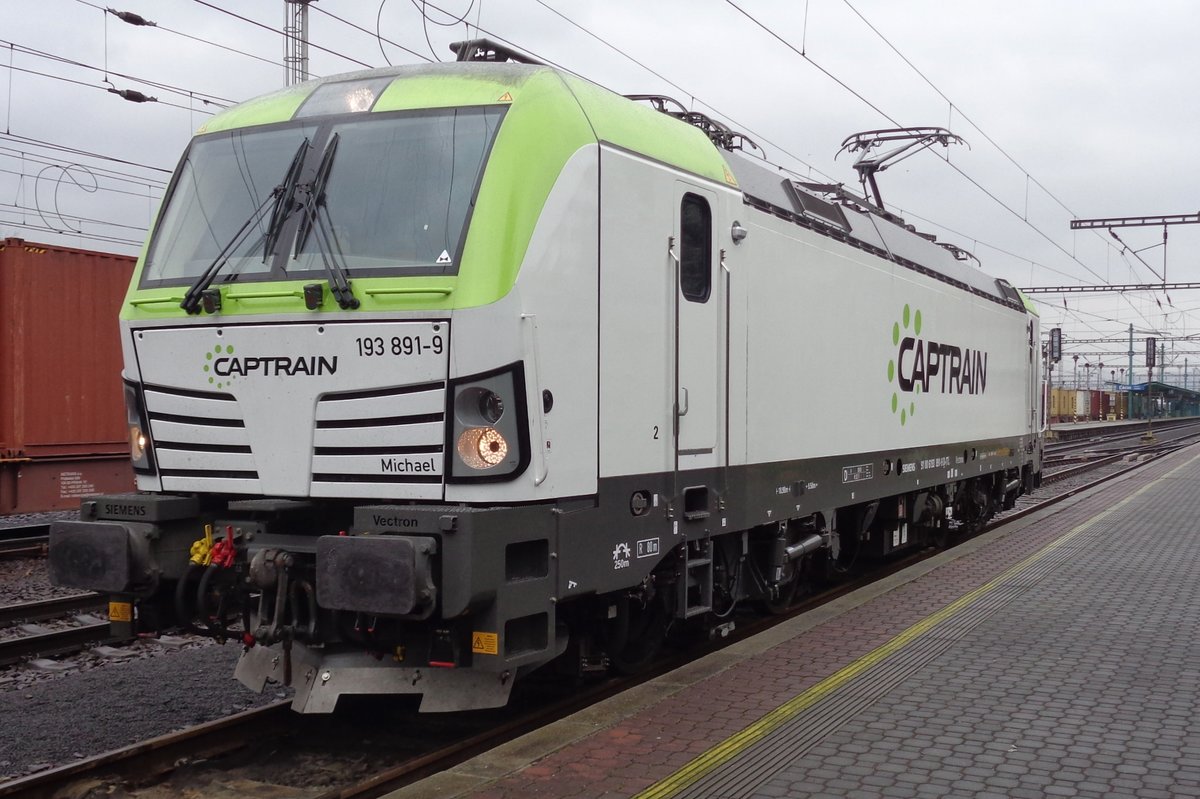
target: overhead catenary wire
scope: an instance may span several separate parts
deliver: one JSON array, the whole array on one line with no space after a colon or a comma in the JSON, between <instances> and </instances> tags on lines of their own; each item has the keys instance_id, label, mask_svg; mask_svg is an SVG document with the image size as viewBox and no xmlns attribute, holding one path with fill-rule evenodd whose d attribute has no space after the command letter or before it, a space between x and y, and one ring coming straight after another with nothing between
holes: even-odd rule
<instances>
[{"instance_id":1,"label":"overhead catenary wire","mask_svg":"<svg viewBox=\"0 0 1200 799\"><path fill-rule=\"evenodd\" d=\"M795 54L809 63L894 125L900 127L899 122L846 83L834 75L750 13L741 8L734 0L724 0L727 4L736 10L762 30L780 42ZM955 164L947 159L939 159L1013 216L1036 233L1048 243L1103 283L1105 280L1092 268L1066 249L1046 233ZM1137 307L1130 302L1129 307L1150 325L1149 321Z\"/></svg>"},{"instance_id":2,"label":"overhead catenary wire","mask_svg":"<svg viewBox=\"0 0 1200 799\"><path fill-rule=\"evenodd\" d=\"M221 7L206 0L193 0L193 2L219 12L238 19L249 24L282 36L286 34L282 30ZM327 47L314 43L310 41L308 46L366 68L373 68L373 65Z\"/></svg>"},{"instance_id":3,"label":"overhead catenary wire","mask_svg":"<svg viewBox=\"0 0 1200 799\"><path fill-rule=\"evenodd\" d=\"M139 192L107 186L98 185L95 190L145 199L161 199L161 195L156 196L145 192ZM74 163L73 164L48 162L30 158L22 159L26 163L36 164L41 166L58 168L66 172L72 168L85 169L90 172L92 171L90 167ZM0 167L0 173L12 175L21 178L31 178L36 180L38 176L25 172L8 169ZM102 178L109 180L125 180L120 178L112 178L106 175L96 175L93 171L92 175L98 180ZM0 158L15 158L15 156L0 154ZM142 184L149 188L149 184Z\"/></svg>"},{"instance_id":4,"label":"overhead catenary wire","mask_svg":"<svg viewBox=\"0 0 1200 799\"><path fill-rule=\"evenodd\" d=\"M43 224L39 224L22 219L0 220L5 225L22 228L28 230L52 233L70 237L78 237L94 241L138 247L143 244L144 239L130 239L115 235L83 231L64 230ZM31 212L15 210L8 203L0 203L0 213L7 214L25 214Z\"/></svg>"},{"instance_id":5,"label":"overhead catenary wire","mask_svg":"<svg viewBox=\"0 0 1200 799\"><path fill-rule=\"evenodd\" d=\"M535 1L572 26L687 96L721 118L725 119L734 127L745 132L757 142L763 142L777 151L831 182L836 182L834 178L826 174L818 168L769 139L702 99L686 88L668 78L560 11L541 0ZM475 26L478 30L494 38L498 38L492 33ZM438 8L432 3L428 3L431 7Z\"/></svg>"},{"instance_id":6,"label":"overhead catenary wire","mask_svg":"<svg viewBox=\"0 0 1200 799\"><path fill-rule=\"evenodd\" d=\"M382 49L382 43L385 42L415 57L427 62L433 61L429 57L382 36L378 29L378 17L377 21L377 30L373 31L335 14L317 5L310 5L309 8L359 31L376 38L379 42L384 59L390 67L391 63ZM384 4L380 3L380 13Z\"/></svg>"},{"instance_id":7,"label":"overhead catenary wire","mask_svg":"<svg viewBox=\"0 0 1200 799\"><path fill-rule=\"evenodd\" d=\"M63 213L55 211L0 201L0 208L17 210L41 215L48 214L66 220L84 223L99 224L111 227L146 232L148 227L141 225L133 225ZM57 232L76 233L80 231L69 230Z\"/></svg>"},{"instance_id":8,"label":"overhead catenary wire","mask_svg":"<svg viewBox=\"0 0 1200 799\"><path fill-rule=\"evenodd\" d=\"M671 86L688 95L694 97L689 91L589 29L548 4L545 0L534 0L539 4L579 30ZM899 123L892 117L872 103L866 98L792 45L759 22L731 1L730 5L749 18L798 55L811 63L819 70L894 124L899 127ZM958 236L974 240L996 251L1024 261L1031 260L1005 249L939 225ZM768 140L762 139L766 143L818 173L832 182L836 181L815 167ZM1070 274L1038 262L1037 266L1065 277L1072 278ZM717 111L710 104L694 99L711 109ZM1004 203L989 193L993 200ZM761 139L759 134L749 131L754 136ZM731 121L740 127L739 123L726 116ZM915 214L911 214L916 218L922 218ZM1080 262L1084 269L1088 267Z\"/></svg>"},{"instance_id":9,"label":"overhead catenary wire","mask_svg":"<svg viewBox=\"0 0 1200 799\"><path fill-rule=\"evenodd\" d=\"M1023 166L955 103L936 85L848 0L841 1L940 97L947 103L951 110L966 122L1030 181L1061 208L1076 219L1079 215L1035 177ZM1107 245L1111 246L1110 242L1104 241L1098 230L1090 231ZM1146 267L1153 273L1153 269L1146 263Z\"/></svg>"},{"instance_id":10,"label":"overhead catenary wire","mask_svg":"<svg viewBox=\"0 0 1200 799\"><path fill-rule=\"evenodd\" d=\"M210 93L206 93L179 87L142 77L114 71L27 46L0 39L0 45L6 45L18 52L51 61L66 64L131 80L185 97L196 99L207 105L215 105L221 109L238 102L232 99L221 97Z\"/></svg>"},{"instance_id":11,"label":"overhead catenary wire","mask_svg":"<svg viewBox=\"0 0 1200 799\"><path fill-rule=\"evenodd\" d=\"M173 171L167 168L155 166L79 148L71 147L32 137L9 133L2 133L0 137L0 141L10 141L28 145L38 146L50 150L75 154L126 165L170 175ZM156 181L165 187L167 181ZM150 182L155 180L151 178L146 179Z\"/></svg>"},{"instance_id":12,"label":"overhead catenary wire","mask_svg":"<svg viewBox=\"0 0 1200 799\"><path fill-rule=\"evenodd\" d=\"M190 40L237 54L275 66L282 66L281 62L213 41L194 36L155 22L152 27ZM85 0L76 0L74 1L109 14L115 14L114 10Z\"/></svg>"},{"instance_id":13,"label":"overhead catenary wire","mask_svg":"<svg viewBox=\"0 0 1200 799\"><path fill-rule=\"evenodd\" d=\"M164 187L161 182L143 178L133 174L110 169L78 160L66 160L34 151L15 148L0 145L0 158L15 160L25 163L59 167L78 166L86 168L99 178L116 182L130 184L143 187L148 190L161 191Z\"/></svg>"},{"instance_id":14,"label":"overhead catenary wire","mask_svg":"<svg viewBox=\"0 0 1200 799\"><path fill-rule=\"evenodd\" d=\"M98 84L94 84L61 76L9 65L0 64L0 68L32 75L48 78L67 83L95 89L114 94L122 94L115 89ZM215 112L213 112L182 105L168 101L150 97L138 102L147 102L161 106L169 106L187 111L211 115Z\"/></svg>"}]
</instances>

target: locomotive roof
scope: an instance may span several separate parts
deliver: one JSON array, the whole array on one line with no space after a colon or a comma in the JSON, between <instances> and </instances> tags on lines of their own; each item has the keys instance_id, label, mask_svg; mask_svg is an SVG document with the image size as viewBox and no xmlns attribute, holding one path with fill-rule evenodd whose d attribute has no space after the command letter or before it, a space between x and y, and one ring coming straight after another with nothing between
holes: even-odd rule
<instances>
[{"instance_id":1,"label":"locomotive roof","mask_svg":"<svg viewBox=\"0 0 1200 799\"><path fill-rule=\"evenodd\" d=\"M500 173L480 191L504 191L507 201L494 204L511 224L516 220L530 233L542 203L570 154L587 144L604 142L740 190L747 204L997 302L1034 313L1032 304L1011 286L960 260L963 251L942 246L906 227L899 220L836 187L815 187L764 161L716 146L703 129L614 93L570 73L544 65L482 62L456 62L358 71L305 82L240 104L215 115L198 131L198 135L290 121L297 118L354 111L370 113L477 106L509 106L496 150L536 152L538 159L501 158L489 171ZM503 295L517 274L524 243L505 264L487 263L488 280L467 279L474 273L473 258L465 256L453 304L483 304ZM481 210L471 235L487 235L488 221ZM524 187L521 198L508 193L514 183ZM819 189L838 189L832 196Z\"/></svg>"},{"instance_id":2,"label":"locomotive roof","mask_svg":"<svg viewBox=\"0 0 1200 799\"><path fill-rule=\"evenodd\" d=\"M963 251L956 247L939 245L932 236L920 234L897 218L836 187L809 184L797 180L794 175L765 161L735 151L725 154L748 204L917 271L925 273L970 292L1037 315L1031 304L1020 292L1005 281L993 278L961 257Z\"/></svg>"},{"instance_id":3,"label":"locomotive roof","mask_svg":"<svg viewBox=\"0 0 1200 799\"><path fill-rule=\"evenodd\" d=\"M197 134L287 121L306 114L305 103L323 88L344 84L349 92L356 87L373 87L372 113L485 105L510 105L510 114L533 118L531 128L548 140L566 137L576 146L597 141L610 143L708 178L737 186L722 156L702 131L562 70L546 66L510 63L463 63L455 62L359 71L310 81L246 102L213 116Z\"/></svg>"}]
</instances>

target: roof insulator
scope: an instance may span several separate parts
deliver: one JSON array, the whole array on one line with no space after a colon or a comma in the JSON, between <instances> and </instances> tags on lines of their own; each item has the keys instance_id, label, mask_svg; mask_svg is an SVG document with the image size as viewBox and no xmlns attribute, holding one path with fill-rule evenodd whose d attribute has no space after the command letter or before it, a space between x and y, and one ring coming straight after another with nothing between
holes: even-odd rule
<instances>
[{"instance_id":1,"label":"roof insulator","mask_svg":"<svg viewBox=\"0 0 1200 799\"><path fill-rule=\"evenodd\" d=\"M141 92L136 90L128 89L119 90L114 88L108 88L107 91L117 95L129 101L138 103L149 102L156 102L157 98L152 96L148 96Z\"/></svg>"},{"instance_id":2,"label":"roof insulator","mask_svg":"<svg viewBox=\"0 0 1200 799\"><path fill-rule=\"evenodd\" d=\"M140 15L133 12L123 11L118 11L110 7L105 9L107 12L132 25L141 26L157 26L155 22L146 19Z\"/></svg>"}]
</instances>

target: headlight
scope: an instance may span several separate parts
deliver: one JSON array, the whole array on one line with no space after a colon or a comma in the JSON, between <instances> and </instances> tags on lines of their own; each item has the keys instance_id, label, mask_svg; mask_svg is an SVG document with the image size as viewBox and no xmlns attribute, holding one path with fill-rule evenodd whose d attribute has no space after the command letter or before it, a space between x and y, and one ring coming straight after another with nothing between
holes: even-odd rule
<instances>
[{"instance_id":1,"label":"headlight","mask_svg":"<svg viewBox=\"0 0 1200 799\"><path fill-rule=\"evenodd\" d=\"M124 395L127 414L127 426L131 460L135 473L150 474L155 473L150 437L139 386L129 382L124 382Z\"/></svg>"},{"instance_id":2,"label":"headlight","mask_svg":"<svg viewBox=\"0 0 1200 799\"><path fill-rule=\"evenodd\" d=\"M503 435L493 427L472 428L463 432L458 441L458 452L463 461L468 467L480 470L489 469L502 463L508 455L508 444Z\"/></svg>"},{"instance_id":3,"label":"headlight","mask_svg":"<svg viewBox=\"0 0 1200 799\"><path fill-rule=\"evenodd\" d=\"M139 424L131 424L129 428L131 458L135 463L144 457L147 443L147 439Z\"/></svg>"},{"instance_id":4,"label":"headlight","mask_svg":"<svg viewBox=\"0 0 1200 799\"><path fill-rule=\"evenodd\" d=\"M452 381L449 394L451 427L449 442L452 454L448 480L453 481L488 481L509 480L523 472L529 463L528 421L524 391L523 365L519 362L494 371Z\"/></svg>"}]
</instances>

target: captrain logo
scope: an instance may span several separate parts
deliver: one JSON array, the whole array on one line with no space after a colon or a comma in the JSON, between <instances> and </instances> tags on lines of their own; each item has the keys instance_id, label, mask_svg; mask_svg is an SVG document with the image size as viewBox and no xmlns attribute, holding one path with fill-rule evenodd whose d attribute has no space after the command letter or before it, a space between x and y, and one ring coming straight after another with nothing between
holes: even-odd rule
<instances>
[{"instance_id":1,"label":"captrain logo","mask_svg":"<svg viewBox=\"0 0 1200 799\"><path fill-rule=\"evenodd\" d=\"M898 413L901 426L916 414L915 395L933 392L944 394L982 395L986 388L988 355L986 351L937 342L921 337L923 322L921 310L913 311L907 303L903 308L900 321L894 323L891 332L892 346L896 347L896 357L888 362L888 381L897 385L891 396L892 414ZM910 396L905 403L901 397L902 393Z\"/></svg>"},{"instance_id":2,"label":"captrain logo","mask_svg":"<svg viewBox=\"0 0 1200 799\"><path fill-rule=\"evenodd\" d=\"M281 377L331 375L337 372L338 356L327 357L323 356L233 356L234 348L230 345L216 345L212 351L205 353L206 362L203 366L204 373L209 373L208 382L221 389L231 384L235 377L270 376Z\"/></svg>"}]
</instances>

